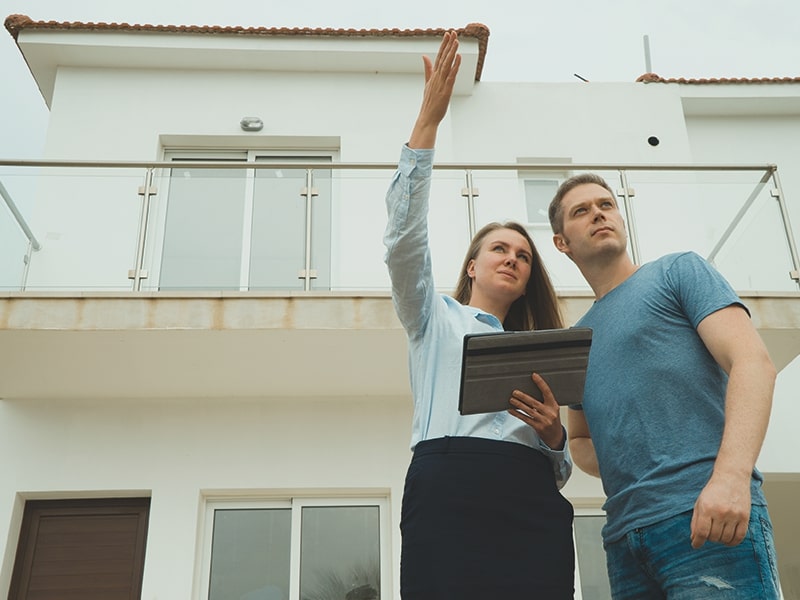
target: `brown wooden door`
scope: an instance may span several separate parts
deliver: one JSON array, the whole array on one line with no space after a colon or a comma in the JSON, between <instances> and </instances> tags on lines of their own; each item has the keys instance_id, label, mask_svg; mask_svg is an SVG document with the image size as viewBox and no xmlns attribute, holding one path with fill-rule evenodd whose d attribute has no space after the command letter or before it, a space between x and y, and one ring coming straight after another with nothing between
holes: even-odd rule
<instances>
[{"instance_id":1,"label":"brown wooden door","mask_svg":"<svg viewBox=\"0 0 800 600\"><path fill-rule=\"evenodd\" d=\"M112 498L106 499L63 500L31 500L26 502L8 600L136 600L140 599L150 498Z\"/></svg>"}]
</instances>

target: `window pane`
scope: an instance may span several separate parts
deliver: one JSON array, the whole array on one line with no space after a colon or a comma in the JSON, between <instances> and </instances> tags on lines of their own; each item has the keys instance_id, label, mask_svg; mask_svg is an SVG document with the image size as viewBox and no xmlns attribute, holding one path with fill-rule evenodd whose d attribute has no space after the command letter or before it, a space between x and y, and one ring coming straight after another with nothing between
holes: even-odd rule
<instances>
[{"instance_id":1,"label":"window pane","mask_svg":"<svg viewBox=\"0 0 800 600\"><path fill-rule=\"evenodd\" d=\"M291 509L251 509L215 510L209 588L209 600L288 600L290 573Z\"/></svg>"},{"instance_id":2,"label":"window pane","mask_svg":"<svg viewBox=\"0 0 800 600\"><path fill-rule=\"evenodd\" d=\"M575 516L574 525L579 574L580 573L581 592L584 599L597 600L612 600L608 581L605 554L602 544L601 530L605 522L605 516Z\"/></svg>"},{"instance_id":3,"label":"window pane","mask_svg":"<svg viewBox=\"0 0 800 600\"><path fill-rule=\"evenodd\" d=\"M160 279L160 290L210 289L239 289L241 264L245 191L245 171L237 169L173 169L171 174Z\"/></svg>"},{"instance_id":4,"label":"window pane","mask_svg":"<svg viewBox=\"0 0 800 600\"><path fill-rule=\"evenodd\" d=\"M253 224L251 248L250 282L249 290L272 290L303 289L303 280L298 276L305 267L306 198L300 194L306 186L306 169L257 169L256 173L253 212ZM316 270L317 278L311 283L314 289L330 289L331 199L331 179L330 170L315 170L313 176L313 186L319 194L312 199L311 269ZM302 159L320 161L319 157Z\"/></svg>"},{"instance_id":5,"label":"window pane","mask_svg":"<svg viewBox=\"0 0 800 600\"><path fill-rule=\"evenodd\" d=\"M336 506L332 507L303 507L302 515L300 596L304 600L377 600L380 596L379 511L378 506Z\"/></svg>"},{"instance_id":6,"label":"window pane","mask_svg":"<svg viewBox=\"0 0 800 600\"><path fill-rule=\"evenodd\" d=\"M549 223L548 212L549 205L558 187L558 181L554 180L541 180L529 179L525 181L525 195L528 223Z\"/></svg>"}]
</instances>

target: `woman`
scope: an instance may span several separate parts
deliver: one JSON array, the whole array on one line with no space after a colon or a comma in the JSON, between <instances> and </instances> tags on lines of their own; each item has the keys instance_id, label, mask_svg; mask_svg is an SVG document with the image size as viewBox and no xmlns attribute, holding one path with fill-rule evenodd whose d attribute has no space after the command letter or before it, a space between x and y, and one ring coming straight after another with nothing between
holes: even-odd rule
<instances>
[{"instance_id":1,"label":"woman","mask_svg":"<svg viewBox=\"0 0 800 600\"><path fill-rule=\"evenodd\" d=\"M572 471L557 404L547 384L536 374L531 375L545 397L540 403L515 390L509 412L463 416L457 410L462 343L464 333L563 327L555 294L539 256L525 228L515 223L487 225L474 237L464 262L454 298L434 292L427 232L427 213L433 151L438 127L447 109L460 62L456 33L447 32L434 62L423 56L426 83L420 112L386 197L389 220L384 240L395 309L409 337L411 381L414 398L412 445L414 455L407 474L402 507L401 597L405 600L469 600L537 598L556 600L573 597L572 507L559 492Z\"/></svg>"}]
</instances>

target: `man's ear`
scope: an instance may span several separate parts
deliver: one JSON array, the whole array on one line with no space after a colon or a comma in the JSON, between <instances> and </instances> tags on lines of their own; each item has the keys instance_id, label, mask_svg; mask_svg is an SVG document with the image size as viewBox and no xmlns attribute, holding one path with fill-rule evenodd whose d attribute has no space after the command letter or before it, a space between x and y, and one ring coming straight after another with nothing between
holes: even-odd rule
<instances>
[{"instance_id":1,"label":"man's ear","mask_svg":"<svg viewBox=\"0 0 800 600\"><path fill-rule=\"evenodd\" d=\"M565 254L569 255L569 245L561 233L553 235L553 242L556 248L561 252Z\"/></svg>"}]
</instances>

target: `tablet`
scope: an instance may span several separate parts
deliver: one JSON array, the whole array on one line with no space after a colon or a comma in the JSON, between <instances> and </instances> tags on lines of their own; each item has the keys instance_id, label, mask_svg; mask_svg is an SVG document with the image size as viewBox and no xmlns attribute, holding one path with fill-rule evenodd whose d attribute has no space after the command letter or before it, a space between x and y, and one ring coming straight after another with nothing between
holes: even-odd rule
<instances>
[{"instance_id":1,"label":"tablet","mask_svg":"<svg viewBox=\"0 0 800 600\"><path fill-rule=\"evenodd\" d=\"M459 411L463 415L503 411L511 408L509 400L513 391L518 389L542 401L542 394L530 377L533 372L540 374L550 387L559 405L580 404L582 400L592 334L591 328L567 328L563 329L482 333L465 335L463 345Z\"/></svg>"}]
</instances>

